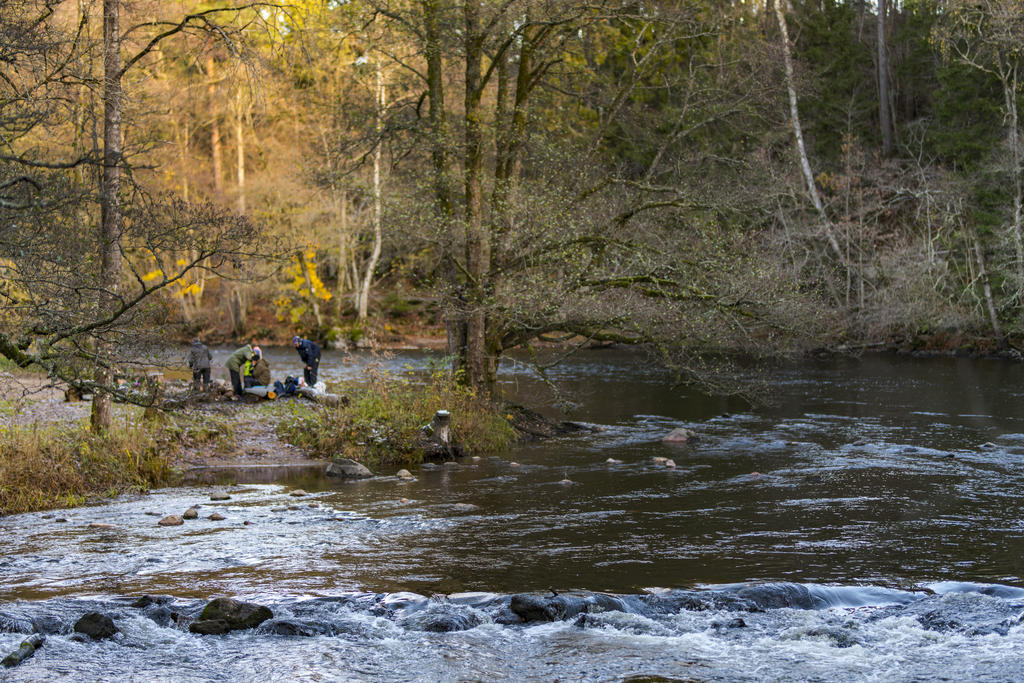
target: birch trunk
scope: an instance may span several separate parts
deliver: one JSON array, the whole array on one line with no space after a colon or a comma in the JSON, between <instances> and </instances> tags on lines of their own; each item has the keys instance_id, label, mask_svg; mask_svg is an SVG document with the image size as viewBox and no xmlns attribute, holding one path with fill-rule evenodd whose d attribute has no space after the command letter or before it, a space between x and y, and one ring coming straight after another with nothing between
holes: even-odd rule
<instances>
[{"instance_id":1,"label":"birch trunk","mask_svg":"<svg viewBox=\"0 0 1024 683\"><path fill-rule=\"evenodd\" d=\"M359 290L358 311L357 316L360 321L365 320L368 314L368 301L374 272L382 250L382 215L383 211L382 200L381 168L384 124L384 111L386 104L386 96L382 68L378 57L376 64L376 127L377 137L373 160L373 223L374 241L372 251L365 268L362 281Z\"/></svg>"},{"instance_id":2,"label":"birch trunk","mask_svg":"<svg viewBox=\"0 0 1024 683\"><path fill-rule=\"evenodd\" d=\"M831 223L825 212L823 203L817 190L815 181L806 151L799 115L792 60L786 20L782 4L786 0L775 0L774 7L781 35L787 91L789 99L791 120L801 168L809 195L822 223L825 234L830 247L838 258L843 262L844 254L834 235Z\"/></svg>"},{"instance_id":3,"label":"birch trunk","mask_svg":"<svg viewBox=\"0 0 1024 683\"><path fill-rule=\"evenodd\" d=\"M1003 335L999 321L991 288L985 265L984 259L979 240L976 233L972 229L971 234L973 245L973 250L978 269L978 277L982 283L984 299L994 334L997 339L1001 341L1003 339Z\"/></svg>"}]
</instances>

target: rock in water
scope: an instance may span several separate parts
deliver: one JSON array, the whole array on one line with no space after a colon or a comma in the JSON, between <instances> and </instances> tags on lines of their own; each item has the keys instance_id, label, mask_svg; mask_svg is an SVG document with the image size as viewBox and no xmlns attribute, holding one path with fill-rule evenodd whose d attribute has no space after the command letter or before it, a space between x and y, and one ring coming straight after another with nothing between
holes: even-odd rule
<instances>
[{"instance_id":1,"label":"rock in water","mask_svg":"<svg viewBox=\"0 0 1024 683\"><path fill-rule=\"evenodd\" d=\"M298 489L291 491L289 495L295 497L302 497L308 495L306 491L302 489Z\"/></svg>"},{"instance_id":2,"label":"rock in water","mask_svg":"<svg viewBox=\"0 0 1024 683\"><path fill-rule=\"evenodd\" d=\"M109 638L119 632L112 619L108 616L98 612L91 612L82 616L74 625L74 631L88 636L94 640L100 640Z\"/></svg>"},{"instance_id":3,"label":"rock in water","mask_svg":"<svg viewBox=\"0 0 1024 683\"><path fill-rule=\"evenodd\" d=\"M413 478L413 476L409 470L405 469L400 469L396 474L397 478L408 480Z\"/></svg>"},{"instance_id":4,"label":"rock in water","mask_svg":"<svg viewBox=\"0 0 1024 683\"><path fill-rule=\"evenodd\" d=\"M307 621L291 619L273 619L265 622L259 627L259 632L287 636L310 637L320 635L335 635L335 629L330 625Z\"/></svg>"},{"instance_id":5,"label":"rock in water","mask_svg":"<svg viewBox=\"0 0 1024 683\"><path fill-rule=\"evenodd\" d=\"M158 525L163 526L178 526L183 524L183 520L181 516L174 515L170 515L165 517L158 522Z\"/></svg>"},{"instance_id":6,"label":"rock in water","mask_svg":"<svg viewBox=\"0 0 1024 683\"><path fill-rule=\"evenodd\" d=\"M346 458L336 458L331 461L326 470L326 475L342 478L359 479L370 478L374 476L373 472L363 465L353 460Z\"/></svg>"},{"instance_id":7,"label":"rock in water","mask_svg":"<svg viewBox=\"0 0 1024 683\"><path fill-rule=\"evenodd\" d=\"M226 621L222 620L200 620L194 622L189 625L190 632L202 635L222 635L228 633L231 629Z\"/></svg>"},{"instance_id":8,"label":"rock in water","mask_svg":"<svg viewBox=\"0 0 1024 683\"><path fill-rule=\"evenodd\" d=\"M9 654L0 662L4 667L8 668L16 666L34 654L35 650L45 642L45 636L39 633L36 633L31 635L23 641L17 650Z\"/></svg>"},{"instance_id":9,"label":"rock in water","mask_svg":"<svg viewBox=\"0 0 1024 683\"><path fill-rule=\"evenodd\" d=\"M216 598L205 606L200 616L200 621L224 621L228 626L230 630L236 630L254 628L269 619L273 618L273 614L269 608L256 604L239 601L229 598Z\"/></svg>"},{"instance_id":10,"label":"rock in water","mask_svg":"<svg viewBox=\"0 0 1024 683\"><path fill-rule=\"evenodd\" d=\"M211 501L223 501L230 500L231 496L226 493L219 492L211 495L210 498Z\"/></svg>"},{"instance_id":11,"label":"rock in water","mask_svg":"<svg viewBox=\"0 0 1024 683\"><path fill-rule=\"evenodd\" d=\"M225 519L225 517L219 513L215 513L217 512L211 514L208 518L209 520L214 521L221 521Z\"/></svg>"},{"instance_id":12,"label":"rock in water","mask_svg":"<svg viewBox=\"0 0 1024 683\"><path fill-rule=\"evenodd\" d=\"M187 520L193 520L198 518L198 512L197 508L192 507L187 510L181 515L182 519Z\"/></svg>"},{"instance_id":13,"label":"rock in water","mask_svg":"<svg viewBox=\"0 0 1024 683\"><path fill-rule=\"evenodd\" d=\"M28 634L32 633L34 629L34 625L28 620L0 613L0 633L21 633Z\"/></svg>"},{"instance_id":14,"label":"rock in water","mask_svg":"<svg viewBox=\"0 0 1024 683\"><path fill-rule=\"evenodd\" d=\"M676 428L661 439L662 442L669 443L687 443L697 438L697 434L691 430L684 428Z\"/></svg>"}]
</instances>

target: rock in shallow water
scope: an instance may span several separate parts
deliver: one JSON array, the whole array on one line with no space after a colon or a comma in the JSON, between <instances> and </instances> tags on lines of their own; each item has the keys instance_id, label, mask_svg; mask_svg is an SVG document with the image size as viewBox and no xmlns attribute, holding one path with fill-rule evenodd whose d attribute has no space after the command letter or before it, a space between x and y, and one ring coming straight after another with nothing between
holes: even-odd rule
<instances>
[{"instance_id":1,"label":"rock in shallow water","mask_svg":"<svg viewBox=\"0 0 1024 683\"><path fill-rule=\"evenodd\" d=\"M675 428L660 440L665 443L687 443L697 438L697 434L693 431L685 428Z\"/></svg>"},{"instance_id":2,"label":"rock in shallow water","mask_svg":"<svg viewBox=\"0 0 1024 683\"><path fill-rule=\"evenodd\" d=\"M222 635L228 633L231 629L226 621L222 620L199 620L189 624L189 631L196 634L203 635Z\"/></svg>"},{"instance_id":3,"label":"rock in shallow water","mask_svg":"<svg viewBox=\"0 0 1024 683\"><path fill-rule=\"evenodd\" d=\"M108 639L120 631L109 616L98 612L91 612L84 615L75 623L74 628L75 632L84 634L94 640Z\"/></svg>"},{"instance_id":4,"label":"rock in shallow water","mask_svg":"<svg viewBox=\"0 0 1024 683\"><path fill-rule=\"evenodd\" d=\"M259 626L259 632L287 636L310 637L320 635L335 635L335 629L329 624L293 619L278 618L267 620Z\"/></svg>"},{"instance_id":5,"label":"rock in shallow water","mask_svg":"<svg viewBox=\"0 0 1024 683\"><path fill-rule=\"evenodd\" d=\"M187 520L194 520L198 518L198 511L196 507L192 507L187 510L181 515L182 519Z\"/></svg>"},{"instance_id":6,"label":"rock in shallow water","mask_svg":"<svg viewBox=\"0 0 1024 683\"><path fill-rule=\"evenodd\" d=\"M16 617L0 613L0 633L21 633L28 634L33 632L34 626L30 621Z\"/></svg>"},{"instance_id":7,"label":"rock in shallow water","mask_svg":"<svg viewBox=\"0 0 1024 683\"><path fill-rule=\"evenodd\" d=\"M228 598L216 598L205 606L197 622L193 624L210 621L222 621L226 623L229 630L237 630L254 628L269 619L273 618L273 614L269 608L257 604L244 602Z\"/></svg>"},{"instance_id":8,"label":"rock in shallow water","mask_svg":"<svg viewBox=\"0 0 1024 683\"><path fill-rule=\"evenodd\" d=\"M180 516L174 515L170 515L165 517L158 522L158 525L163 526L179 526L183 524L183 518Z\"/></svg>"},{"instance_id":9,"label":"rock in shallow water","mask_svg":"<svg viewBox=\"0 0 1024 683\"><path fill-rule=\"evenodd\" d=\"M375 476L369 469L360 463L350 459L344 458L334 458L329 464L325 472L327 476L352 479L363 479Z\"/></svg>"}]
</instances>

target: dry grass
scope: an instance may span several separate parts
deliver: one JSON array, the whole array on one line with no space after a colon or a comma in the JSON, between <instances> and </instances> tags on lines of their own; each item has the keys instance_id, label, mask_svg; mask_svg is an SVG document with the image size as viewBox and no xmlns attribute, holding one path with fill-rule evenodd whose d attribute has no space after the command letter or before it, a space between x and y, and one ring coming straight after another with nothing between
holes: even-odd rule
<instances>
[{"instance_id":1,"label":"dry grass","mask_svg":"<svg viewBox=\"0 0 1024 683\"><path fill-rule=\"evenodd\" d=\"M143 490L165 483L172 474L166 449L173 449L168 431L156 426L127 424L101 436L90 433L87 428L79 426L13 426L0 428L0 514L5 514L84 504L93 498L104 496L109 497L128 490Z\"/></svg>"}]
</instances>

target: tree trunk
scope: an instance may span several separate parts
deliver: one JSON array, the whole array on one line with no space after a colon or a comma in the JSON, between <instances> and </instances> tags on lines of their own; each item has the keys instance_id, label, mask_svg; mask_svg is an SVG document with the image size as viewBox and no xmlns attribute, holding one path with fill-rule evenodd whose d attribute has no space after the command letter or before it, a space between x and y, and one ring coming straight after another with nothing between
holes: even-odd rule
<instances>
[{"instance_id":1,"label":"tree trunk","mask_svg":"<svg viewBox=\"0 0 1024 683\"><path fill-rule=\"evenodd\" d=\"M429 118L436 207L441 227L442 267L449 289L446 295L445 310L445 321L448 353L452 359L452 371L458 376L464 369L466 342L465 309L465 298L459 282L459 273L455 260L455 247L450 225L453 214L454 200L448 153L449 131L444 94L444 73L441 49L441 30L437 0L422 0L428 91L430 103Z\"/></svg>"},{"instance_id":2,"label":"tree trunk","mask_svg":"<svg viewBox=\"0 0 1024 683\"><path fill-rule=\"evenodd\" d=\"M217 92L215 80L215 63L213 55L209 55L207 59L206 68L208 79L208 92L211 121L211 153L214 190L218 199L222 198L224 189L223 180L223 171L221 137L219 123L219 109L217 105Z\"/></svg>"},{"instance_id":3,"label":"tree trunk","mask_svg":"<svg viewBox=\"0 0 1024 683\"><path fill-rule=\"evenodd\" d=\"M489 365L486 341L487 278L490 268L490 241L483 225L482 192L483 159L481 123L483 40L480 24L480 5L473 1L467 1L464 5L465 29L465 142L464 149L466 245L466 267L468 279L468 312L466 330L466 367L468 384L479 389L489 390Z\"/></svg>"},{"instance_id":4,"label":"tree trunk","mask_svg":"<svg viewBox=\"0 0 1024 683\"><path fill-rule=\"evenodd\" d=\"M886 0L878 0L877 7L877 55L879 110L883 157L891 156L893 149L893 130L890 107L886 29L886 20L887 4Z\"/></svg>"},{"instance_id":5,"label":"tree trunk","mask_svg":"<svg viewBox=\"0 0 1024 683\"><path fill-rule=\"evenodd\" d=\"M244 124L245 113L242 98L241 87L236 92L235 110L236 167L237 193L237 210L239 214L244 214L246 210L245 157Z\"/></svg>"},{"instance_id":6,"label":"tree trunk","mask_svg":"<svg viewBox=\"0 0 1024 683\"><path fill-rule=\"evenodd\" d=\"M1011 228L1011 237L1015 247L1016 267L1016 294L1021 306L1021 315L1024 320L1024 238L1022 232L1022 205L1024 201L1024 190L1021 177L1021 156L1017 99L1018 73L1015 65L1011 70L1009 77L1004 79L1004 94L1008 123L1008 144L1010 148L1014 189L1014 203L1013 220Z\"/></svg>"},{"instance_id":7,"label":"tree trunk","mask_svg":"<svg viewBox=\"0 0 1024 683\"><path fill-rule=\"evenodd\" d=\"M121 266L121 238L123 227L120 200L120 165L122 161L122 82L120 44L119 0L103 0L104 34L104 136L103 167L100 200L101 204L101 229L100 240L101 258L100 284L105 305L117 305ZM111 423L111 396L104 388L112 385L114 377L112 351L109 342L101 340L97 346L98 365L96 372L97 389L94 393L91 416L91 429L96 432L108 430Z\"/></svg>"},{"instance_id":8,"label":"tree trunk","mask_svg":"<svg viewBox=\"0 0 1024 683\"><path fill-rule=\"evenodd\" d=\"M366 320L368 313L368 300L375 268L379 260L382 248L382 199L381 168L384 122L384 111L386 104L386 96L382 69L379 57L376 62L376 129L377 137L373 159L373 221L374 241L372 251L369 259L365 266L364 276L360 287L357 316L360 321Z\"/></svg>"},{"instance_id":9,"label":"tree trunk","mask_svg":"<svg viewBox=\"0 0 1024 683\"><path fill-rule=\"evenodd\" d=\"M978 277L982 284L985 304L990 320L994 334L997 340L1002 341L1003 335L999 321L989 280L979 239L973 228L970 232L973 245L973 250L977 265L979 269Z\"/></svg>"},{"instance_id":10,"label":"tree trunk","mask_svg":"<svg viewBox=\"0 0 1024 683\"><path fill-rule=\"evenodd\" d=\"M819 195L806 151L799 116L792 60L787 27L784 11L782 5L785 0L775 0L775 11L780 30L783 49L784 63L791 118L800 164L809 195L822 223L826 238L831 248L840 261L844 261L844 255L834 235L830 221L825 213L824 206Z\"/></svg>"},{"instance_id":11,"label":"tree trunk","mask_svg":"<svg viewBox=\"0 0 1024 683\"><path fill-rule=\"evenodd\" d=\"M338 245L339 251L337 266L337 275L336 316L340 322L342 315L342 304L345 291L345 284L347 273L348 212L348 198L347 191L343 188L339 190L340 195L337 199L340 225Z\"/></svg>"}]
</instances>

